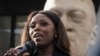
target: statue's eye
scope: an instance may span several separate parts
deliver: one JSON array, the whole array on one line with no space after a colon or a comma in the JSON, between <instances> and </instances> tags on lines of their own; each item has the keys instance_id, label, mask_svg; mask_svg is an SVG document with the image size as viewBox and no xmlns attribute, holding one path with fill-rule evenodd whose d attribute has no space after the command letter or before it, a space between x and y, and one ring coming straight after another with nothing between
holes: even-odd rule
<instances>
[{"instance_id":1,"label":"statue's eye","mask_svg":"<svg viewBox=\"0 0 100 56\"><path fill-rule=\"evenodd\" d=\"M78 23L82 22L82 21L85 17L85 16L84 12L79 10L80 11L76 10L73 10L75 11L70 11L68 14L68 15L71 19L72 21Z\"/></svg>"}]
</instances>

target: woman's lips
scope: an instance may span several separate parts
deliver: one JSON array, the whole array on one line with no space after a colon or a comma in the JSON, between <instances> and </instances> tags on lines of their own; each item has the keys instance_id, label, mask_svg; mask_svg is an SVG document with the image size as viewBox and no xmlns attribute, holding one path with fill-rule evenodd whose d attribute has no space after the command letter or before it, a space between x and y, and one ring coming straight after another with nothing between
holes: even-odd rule
<instances>
[{"instance_id":1,"label":"woman's lips","mask_svg":"<svg viewBox=\"0 0 100 56\"><path fill-rule=\"evenodd\" d=\"M39 33L35 33L34 36L34 38L40 37L44 36L43 35Z\"/></svg>"},{"instance_id":2,"label":"woman's lips","mask_svg":"<svg viewBox=\"0 0 100 56\"><path fill-rule=\"evenodd\" d=\"M44 37L42 33L38 32L34 32L33 37L37 43L38 42L41 41L43 38Z\"/></svg>"}]
</instances>

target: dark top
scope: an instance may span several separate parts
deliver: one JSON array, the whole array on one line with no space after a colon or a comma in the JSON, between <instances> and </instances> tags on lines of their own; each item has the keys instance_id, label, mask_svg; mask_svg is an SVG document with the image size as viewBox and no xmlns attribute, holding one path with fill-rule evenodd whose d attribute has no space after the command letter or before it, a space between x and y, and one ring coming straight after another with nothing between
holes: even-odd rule
<instances>
[{"instance_id":1,"label":"dark top","mask_svg":"<svg viewBox=\"0 0 100 56\"><path fill-rule=\"evenodd\" d=\"M63 52L57 48L55 47L53 51L53 52L52 56L70 56L70 55ZM37 56L38 54L37 50L36 52L35 50L34 53L29 56Z\"/></svg>"}]
</instances>

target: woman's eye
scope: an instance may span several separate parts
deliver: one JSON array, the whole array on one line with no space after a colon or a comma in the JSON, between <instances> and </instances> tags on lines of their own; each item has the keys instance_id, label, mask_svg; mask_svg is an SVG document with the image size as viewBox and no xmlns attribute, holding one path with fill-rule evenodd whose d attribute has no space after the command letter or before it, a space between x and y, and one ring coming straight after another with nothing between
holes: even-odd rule
<instances>
[{"instance_id":1,"label":"woman's eye","mask_svg":"<svg viewBox=\"0 0 100 56\"><path fill-rule=\"evenodd\" d=\"M33 28L35 27L35 24L31 24L30 27Z\"/></svg>"},{"instance_id":2,"label":"woman's eye","mask_svg":"<svg viewBox=\"0 0 100 56\"><path fill-rule=\"evenodd\" d=\"M47 26L49 24L47 23L41 23L41 26Z\"/></svg>"}]
</instances>

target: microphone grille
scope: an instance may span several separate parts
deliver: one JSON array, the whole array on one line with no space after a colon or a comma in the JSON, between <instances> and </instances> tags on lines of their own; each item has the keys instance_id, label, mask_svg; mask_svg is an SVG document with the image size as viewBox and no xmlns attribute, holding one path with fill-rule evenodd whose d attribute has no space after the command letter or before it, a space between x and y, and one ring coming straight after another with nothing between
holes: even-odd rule
<instances>
[{"instance_id":1,"label":"microphone grille","mask_svg":"<svg viewBox=\"0 0 100 56\"><path fill-rule=\"evenodd\" d=\"M34 42L33 41L29 41L28 43L27 41L25 45L26 47L29 52L33 52L35 50L36 46Z\"/></svg>"}]
</instances>

